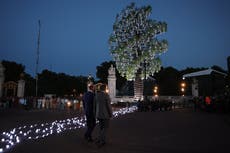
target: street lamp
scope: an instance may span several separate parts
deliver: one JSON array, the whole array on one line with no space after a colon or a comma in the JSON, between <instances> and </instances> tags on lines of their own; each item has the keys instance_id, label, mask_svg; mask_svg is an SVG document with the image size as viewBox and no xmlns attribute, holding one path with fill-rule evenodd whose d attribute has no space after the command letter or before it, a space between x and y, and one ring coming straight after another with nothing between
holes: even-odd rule
<instances>
[{"instance_id":1,"label":"street lamp","mask_svg":"<svg viewBox=\"0 0 230 153\"><path fill-rule=\"evenodd\" d=\"M184 96L186 84L187 83L183 82L181 84L181 88L182 96Z\"/></svg>"},{"instance_id":2,"label":"street lamp","mask_svg":"<svg viewBox=\"0 0 230 153\"><path fill-rule=\"evenodd\" d=\"M154 86L153 91L155 97L159 96L158 95L158 86Z\"/></svg>"},{"instance_id":3,"label":"street lamp","mask_svg":"<svg viewBox=\"0 0 230 153\"><path fill-rule=\"evenodd\" d=\"M106 85L106 93L109 93L108 85Z\"/></svg>"}]
</instances>

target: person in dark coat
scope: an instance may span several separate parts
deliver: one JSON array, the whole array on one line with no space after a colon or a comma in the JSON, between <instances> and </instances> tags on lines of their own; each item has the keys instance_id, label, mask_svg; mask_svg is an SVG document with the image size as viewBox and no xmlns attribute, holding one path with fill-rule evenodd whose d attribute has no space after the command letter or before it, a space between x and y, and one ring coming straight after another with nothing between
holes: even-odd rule
<instances>
[{"instance_id":1,"label":"person in dark coat","mask_svg":"<svg viewBox=\"0 0 230 153\"><path fill-rule=\"evenodd\" d=\"M100 90L95 94L96 114L96 117L99 121L99 134L98 139L96 143L97 143L98 147L102 147L106 142L106 135L109 125L109 121L112 116L112 113L111 100L109 96L105 91L106 89L106 84L105 86L104 84L100 86Z\"/></svg>"},{"instance_id":2,"label":"person in dark coat","mask_svg":"<svg viewBox=\"0 0 230 153\"><path fill-rule=\"evenodd\" d=\"M87 141L91 142L93 141L92 137L92 133L95 127L96 123L95 115L95 111L94 96L95 96L94 93L94 87L95 86L91 85L90 84L89 89L83 96L83 106L86 117L86 121L87 129L84 136Z\"/></svg>"}]
</instances>

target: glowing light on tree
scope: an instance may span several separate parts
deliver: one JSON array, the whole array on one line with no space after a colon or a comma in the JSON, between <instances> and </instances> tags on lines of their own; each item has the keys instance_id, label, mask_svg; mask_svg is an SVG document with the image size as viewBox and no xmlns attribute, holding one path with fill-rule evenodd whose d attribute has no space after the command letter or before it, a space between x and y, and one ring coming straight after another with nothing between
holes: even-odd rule
<instances>
[{"instance_id":1,"label":"glowing light on tree","mask_svg":"<svg viewBox=\"0 0 230 153\"><path fill-rule=\"evenodd\" d=\"M159 71L161 67L161 61L159 57L162 53L166 51L168 47L168 44L166 40L158 40L157 36L167 31L167 24L164 22L159 22L155 20L148 19L150 15L152 10L151 6L145 6L140 8L136 8L134 3L132 3L128 6L117 15L115 22L113 26L113 32L109 39L110 50L113 57L116 63L116 67L120 74L128 80L135 80L137 79L142 80L155 73Z\"/></svg>"}]
</instances>

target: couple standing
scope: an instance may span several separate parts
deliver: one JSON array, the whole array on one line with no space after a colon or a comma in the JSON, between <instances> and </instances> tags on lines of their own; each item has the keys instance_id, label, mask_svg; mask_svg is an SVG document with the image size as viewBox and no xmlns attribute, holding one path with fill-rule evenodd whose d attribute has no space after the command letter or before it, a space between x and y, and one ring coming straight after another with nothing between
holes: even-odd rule
<instances>
[{"instance_id":1,"label":"couple standing","mask_svg":"<svg viewBox=\"0 0 230 153\"><path fill-rule=\"evenodd\" d=\"M96 141L96 144L100 147L106 144L106 133L108 129L109 123L110 118L112 117L112 113L111 102L109 95L106 92L106 86L107 85L103 84L99 87L99 90L94 92L94 87L93 85L89 85L89 90L84 94L83 99L83 105L86 117L87 127L87 129L84 136L85 136L85 139L89 142L93 142L92 135L92 133L96 125L96 119L98 119L99 123L99 132L98 137Z\"/></svg>"}]
</instances>

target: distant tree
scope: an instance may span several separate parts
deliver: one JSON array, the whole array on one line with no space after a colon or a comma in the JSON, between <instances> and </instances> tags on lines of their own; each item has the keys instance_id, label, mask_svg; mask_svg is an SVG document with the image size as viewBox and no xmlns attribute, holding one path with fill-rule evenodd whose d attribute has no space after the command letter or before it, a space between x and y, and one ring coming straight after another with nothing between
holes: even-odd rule
<instances>
[{"instance_id":1,"label":"distant tree","mask_svg":"<svg viewBox=\"0 0 230 153\"><path fill-rule=\"evenodd\" d=\"M25 66L21 64L15 63L17 62L7 61L3 60L2 63L5 68L4 75L5 73L5 82L9 81L13 81L17 82L19 80L20 76L20 74L25 73L24 70L25 70Z\"/></svg>"},{"instance_id":2,"label":"distant tree","mask_svg":"<svg viewBox=\"0 0 230 153\"><path fill-rule=\"evenodd\" d=\"M100 63L102 64L96 67L97 70L96 75L96 76L99 80L97 81L103 83L107 83L108 81L107 77L108 79L108 69L109 69L111 65L115 66L115 62L111 61L107 62L109 61L104 61L106 62Z\"/></svg>"},{"instance_id":3,"label":"distant tree","mask_svg":"<svg viewBox=\"0 0 230 153\"><path fill-rule=\"evenodd\" d=\"M214 64L211 68L220 72L226 73L228 72L221 67L216 65L215 66Z\"/></svg>"},{"instance_id":4,"label":"distant tree","mask_svg":"<svg viewBox=\"0 0 230 153\"><path fill-rule=\"evenodd\" d=\"M35 96L35 79L31 76L29 74L25 73L24 75L25 85L25 96Z\"/></svg>"},{"instance_id":5,"label":"distant tree","mask_svg":"<svg viewBox=\"0 0 230 153\"><path fill-rule=\"evenodd\" d=\"M54 72L52 72L48 70L43 70L41 74L38 74L38 95L51 94L56 94L55 91L55 90L57 87L57 80L56 75L58 75Z\"/></svg>"},{"instance_id":6,"label":"distant tree","mask_svg":"<svg viewBox=\"0 0 230 153\"><path fill-rule=\"evenodd\" d=\"M77 91L78 95L79 93L83 93L87 91L87 77L85 76L78 76L76 77L77 87Z\"/></svg>"},{"instance_id":7,"label":"distant tree","mask_svg":"<svg viewBox=\"0 0 230 153\"><path fill-rule=\"evenodd\" d=\"M84 93L87 89L87 77L81 76L71 76L64 73L57 73L47 70L43 70L42 73L39 74L38 85L38 91L39 95L43 96L45 94L54 94L58 96L60 96L76 94Z\"/></svg>"},{"instance_id":8,"label":"distant tree","mask_svg":"<svg viewBox=\"0 0 230 153\"><path fill-rule=\"evenodd\" d=\"M226 87L225 88L226 94L230 95L230 74L229 72L226 78Z\"/></svg>"},{"instance_id":9,"label":"distant tree","mask_svg":"<svg viewBox=\"0 0 230 153\"><path fill-rule=\"evenodd\" d=\"M181 77L180 72L176 69L172 67L165 67L167 68L162 68L155 76L157 83L159 87L159 94L162 95L179 95L180 93L180 82L182 78Z\"/></svg>"},{"instance_id":10,"label":"distant tree","mask_svg":"<svg viewBox=\"0 0 230 153\"><path fill-rule=\"evenodd\" d=\"M113 26L113 32L109 39L110 50L116 63L116 67L122 76L127 78L127 80L135 80L134 84L135 96L143 93L143 84L142 79L151 75L159 71L161 67L161 63L159 55L168 49L168 44L166 40L158 40L157 36L167 31L167 24L164 22L159 22L148 18L151 13L152 9L150 5L139 8L136 8L134 3L130 3L132 4L128 6L117 15L115 22Z\"/></svg>"},{"instance_id":11,"label":"distant tree","mask_svg":"<svg viewBox=\"0 0 230 153\"><path fill-rule=\"evenodd\" d=\"M5 68L5 82L9 81L13 81L18 82L18 81L20 78L21 74L23 74L23 78L21 78L25 80L25 96L34 96L35 90L35 79L29 74L25 72L25 66L21 64L15 63L17 62L7 61L2 61L2 63Z\"/></svg>"}]
</instances>

